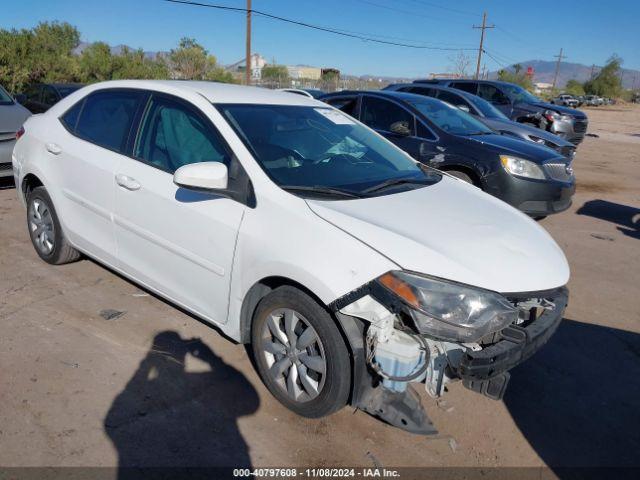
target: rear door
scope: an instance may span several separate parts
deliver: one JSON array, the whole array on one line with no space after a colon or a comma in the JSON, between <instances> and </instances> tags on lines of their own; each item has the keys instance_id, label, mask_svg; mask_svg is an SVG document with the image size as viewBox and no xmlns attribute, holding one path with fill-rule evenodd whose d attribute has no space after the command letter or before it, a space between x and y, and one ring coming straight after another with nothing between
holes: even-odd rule
<instances>
[{"instance_id":1,"label":"rear door","mask_svg":"<svg viewBox=\"0 0 640 480\"><path fill-rule=\"evenodd\" d=\"M71 240L77 247L110 264L114 264L116 248L112 217L114 209L114 175L116 167L123 156L135 113L142 96L141 92L133 90L114 90L95 91L68 110L60 119L70 134L56 138L46 138L45 145L52 162L56 162L61 172L59 176L62 191L60 212Z\"/></svg>"},{"instance_id":2,"label":"rear door","mask_svg":"<svg viewBox=\"0 0 640 480\"><path fill-rule=\"evenodd\" d=\"M208 118L192 104L168 95L153 93L143 111L138 132L130 148L131 157L122 157L115 173L115 212L114 219L120 269L160 293L201 316L217 323L226 323L231 273L236 240L246 205L219 195L200 193L178 187L173 182L173 174L180 166L200 162L221 162L233 168L234 159L229 147Z\"/></svg>"}]
</instances>

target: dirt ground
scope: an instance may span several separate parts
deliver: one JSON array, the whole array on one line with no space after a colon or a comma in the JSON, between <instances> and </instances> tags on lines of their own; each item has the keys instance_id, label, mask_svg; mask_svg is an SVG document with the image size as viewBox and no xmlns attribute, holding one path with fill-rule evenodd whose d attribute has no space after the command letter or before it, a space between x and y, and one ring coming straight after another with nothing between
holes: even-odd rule
<instances>
[{"instance_id":1,"label":"dirt ground","mask_svg":"<svg viewBox=\"0 0 640 480\"><path fill-rule=\"evenodd\" d=\"M209 327L89 260L52 268L39 259L28 240L24 213L12 187L0 191L0 466L224 465L229 466L540 466L589 466L640 465L640 204L640 107L613 106L587 110L590 120L589 137L580 145L574 166L578 185L571 210L540 222L564 249L572 268L570 304L561 328L542 351L514 371L505 401L496 402L472 393L456 383L439 403L423 394L425 405L440 433L431 437L415 436L385 425L366 414L346 409L324 420L301 419L278 404L261 384L242 346L234 344Z\"/></svg>"}]
</instances>

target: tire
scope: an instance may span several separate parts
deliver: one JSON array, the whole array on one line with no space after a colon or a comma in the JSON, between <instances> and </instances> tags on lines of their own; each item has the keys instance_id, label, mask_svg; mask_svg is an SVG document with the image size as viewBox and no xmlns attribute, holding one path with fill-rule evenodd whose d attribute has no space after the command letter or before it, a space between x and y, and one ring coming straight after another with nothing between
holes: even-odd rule
<instances>
[{"instance_id":1,"label":"tire","mask_svg":"<svg viewBox=\"0 0 640 480\"><path fill-rule=\"evenodd\" d=\"M471 177L467 174L463 172L455 170L449 170L445 172L455 177L473 185L475 185L475 183Z\"/></svg>"},{"instance_id":2,"label":"tire","mask_svg":"<svg viewBox=\"0 0 640 480\"><path fill-rule=\"evenodd\" d=\"M80 253L70 245L63 231L52 201L45 188L41 186L30 191L27 200L27 225L32 244L41 259L50 264L59 265L77 261L80 257Z\"/></svg>"},{"instance_id":3,"label":"tire","mask_svg":"<svg viewBox=\"0 0 640 480\"><path fill-rule=\"evenodd\" d=\"M283 286L274 290L260 301L253 317L251 337L255 364L262 381L269 390L285 407L302 416L312 418L324 417L344 407L348 400L351 382L351 364L347 348L335 321L326 310L308 295L295 287ZM287 335L287 328L292 325L294 329ZM291 343L297 344L292 350Z\"/></svg>"}]
</instances>

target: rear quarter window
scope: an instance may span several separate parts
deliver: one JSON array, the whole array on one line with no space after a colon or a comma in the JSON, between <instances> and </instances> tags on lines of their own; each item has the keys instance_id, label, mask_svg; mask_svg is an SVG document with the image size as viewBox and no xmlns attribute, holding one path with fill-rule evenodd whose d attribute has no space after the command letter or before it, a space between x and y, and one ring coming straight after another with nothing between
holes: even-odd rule
<instances>
[{"instance_id":1,"label":"rear quarter window","mask_svg":"<svg viewBox=\"0 0 640 480\"><path fill-rule=\"evenodd\" d=\"M100 91L89 95L84 101L84 106L80 114L75 130L76 135L94 144L122 153L124 152L128 136L141 94L137 92L127 91Z\"/></svg>"},{"instance_id":2,"label":"rear quarter window","mask_svg":"<svg viewBox=\"0 0 640 480\"><path fill-rule=\"evenodd\" d=\"M84 103L84 100L80 100L82 101L78 102L65 112L60 118L61 123L71 132L74 133L78 119Z\"/></svg>"}]
</instances>

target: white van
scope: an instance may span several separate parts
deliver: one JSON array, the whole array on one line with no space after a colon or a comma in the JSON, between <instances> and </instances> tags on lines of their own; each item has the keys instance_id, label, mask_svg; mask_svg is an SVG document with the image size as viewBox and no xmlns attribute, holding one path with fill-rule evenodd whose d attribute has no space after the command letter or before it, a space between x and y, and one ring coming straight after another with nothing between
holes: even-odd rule
<instances>
[{"instance_id":1,"label":"white van","mask_svg":"<svg viewBox=\"0 0 640 480\"><path fill-rule=\"evenodd\" d=\"M257 88L202 82L168 81L112 81L84 87L26 123L12 155L19 196L26 207L29 232L38 256L53 265L77 260L84 253L215 326L238 342L251 343L260 375L270 392L289 409L308 417L324 417L349 403L401 428L422 433L435 432L411 384L422 384L430 395L441 396L448 382L462 379L465 386L493 398L501 398L509 378L508 370L535 352L555 330L566 306L569 269L564 254L546 231L527 216L473 186L423 166L388 141L342 112L312 98Z\"/></svg>"}]
</instances>

